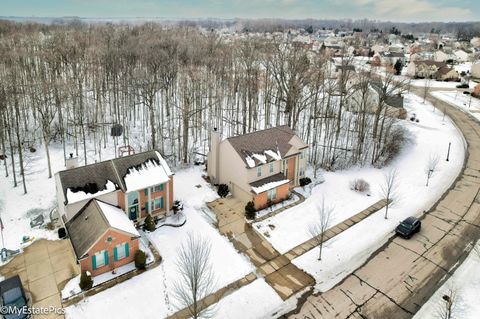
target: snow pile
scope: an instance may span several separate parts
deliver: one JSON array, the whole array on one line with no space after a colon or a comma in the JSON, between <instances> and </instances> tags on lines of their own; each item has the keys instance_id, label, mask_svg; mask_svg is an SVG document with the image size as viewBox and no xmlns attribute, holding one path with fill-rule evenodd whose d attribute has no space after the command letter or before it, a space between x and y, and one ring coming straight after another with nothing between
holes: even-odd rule
<instances>
[{"instance_id":1,"label":"snow pile","mask_svg":"<svg viewBox=\"0 0 480 319\"><path fill-rule=\"evenodd\" d=\"M281 160L281 156L279 151L278 150L275 152L272 150L267 150L266 149L265 154L271 157L275 160Z\"/></svg>"},{"instance_id":2,"label":"snow pile","mask_svg":"<svg viewBox=\"0 0 480 319\"><path fill-rule=\"evenodd\" d=\"M438 313L440 310L445 309L445 302L442 298L443 295L449 295L449 291L455 291L455 302L453 307L452 318L473 319L477 318L480 311L479 295L480 287L480 241L476 246L478 251L473 250L467 258L447 281L434 294L422 307L415 315L413 319L432 319L439 318Z\"/></svg>"},{"instance_id":3,"label":"snow pile","mask_svg":"<svg viewBox=\"0 0 480 319\"><path fill-rule=\"evenodd\" d=\"M265 155L264 154L260 154L254 153L252 156L257 159L257 160L263 164L265 164L267 161L267 159Z\"/></svg>"},{"instance_id":4,"label":"snow pile","mask_svg":"<svg viewBox=\"0 0 480 319\"><path fill-rule=\"evenodd\" d=\"M288 179L284 179L279 181L267 183L262 185L263 186L255 187L252 186L252 190L257 194L267 191L282 185L283 185L290 182L289 181Z\"/></svg>"},{"instance_id":5,"label":"snow pile","mask_svg":"<svg viewBox=\"0 0 480 319\"><path fill-rule=\"evenodd\" d=\"M143 164L138 168L130 168L124 178L126 189L127 187L127 192L136 191L143 189L169 181L169 176L168 171L171 175L170 169L165 169L164 165L155 163L155 161L151 160Z\"/></svg>"},{"instance_id":6,"label":"snow pile","mask_svg":"<svg viewBox=\"0 0 480 319\"><path fill-rule=\"evenodd\" d=\"M105 189L93 194L84 192L85 191L78 191L74 192L69 188L67 188L67 200L69 204L70 204L93 198L116 191L116 186L112 181L108 180L107 184Z\"/></svg>"},{"instance_id":7,"label":"snow pile","mask_svg":"<svg viewBox=\"0 0 480 319\"><path fill-rule=\"evenodd\" d=\"M247 165L251 168L255 167L255 163L254 159L253 159L249 156L248 155L245 159L247 163Z\"/></svg>"},{"instance_id":8,"label":"snow pile","mask_svg":"<svg viewBox=\"0 0 480 319\"><path fill-rule=\"evenodd\" d=\"M140 236L140 235L134 226L131 220L129 220L125 213L120 209L116 207L106 203L99 201L97 201L98 204L103 213L111 227L127 232L136 236Z\"/></svg>"}]
</instances>

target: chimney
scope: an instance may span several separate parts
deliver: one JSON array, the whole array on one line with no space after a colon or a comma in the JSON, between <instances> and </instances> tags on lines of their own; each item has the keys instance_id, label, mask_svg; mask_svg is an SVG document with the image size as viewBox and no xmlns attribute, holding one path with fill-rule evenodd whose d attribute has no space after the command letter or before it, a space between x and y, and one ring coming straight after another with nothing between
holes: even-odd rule
<instances>
[{"instance_id":1,"label":"chimney","mask_svg":"<svg viewBox=\"0 0 480 319\"><path fill-rule=\"evenodd\" d=\"M207 163L207 172L209 177L213 184L219 184L219 146L221 139L220 134L215 126L211 132L210 139L210 150L208 154Z\"/></svg>"},{"instance_id":2,"label":"chimney","mask_svg":"<svg viewBox=\"0 0 480 319\"><path fill-rule=\"evenodd\" d=\"M78 167L78 158L73 156L73 153L70 153L69 156L70 157L66 159L66 169L70 169Z\"/></svg>"}]
</instances>

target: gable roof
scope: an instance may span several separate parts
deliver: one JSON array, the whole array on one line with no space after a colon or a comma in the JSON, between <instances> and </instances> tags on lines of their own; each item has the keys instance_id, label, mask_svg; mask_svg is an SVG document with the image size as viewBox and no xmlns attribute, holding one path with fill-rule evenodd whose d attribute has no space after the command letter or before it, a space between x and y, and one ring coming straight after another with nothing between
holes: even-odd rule
<instances>
[{"instance_id":1,"label":"gable roof","mask_svg":"<svg viewBox=\"0 0 480 319\"><path fill-rule=\"evenodd\" d=\"M292 138L297 135L291 128L286 125L275 127L238 136L227 138L227 139L238 154L248 167L253 167L283 158L294 147L291 143ZM307 143L303 145L298 150L308 147Z\"/></svg>"},{"instance_id":2,"label":"gable roof","mask_svg":"<svg viewBox=\"0 0 480 319\"><path fill-rule=\"evenodd\" d=\"M71 198L70 202L74 202L104 193L108 193L119 189L124 192L137 189L129 189L126 179L127 175L143 170L149 178L143 178L143 186L147 187L165 182L167 178L173 174L165 161L158 151L153 150L127 156L106 161L78 167L58 172L65 200L66 205L69 201L68 193L73 194L84 192L83 196L75 196L77 200ZM155 169L153 173L148 170ZM112 183L115 185L113 190ZM134 183L138 187L138 183Z\"/></svg>"},{"instance_id":3,"label":"gable roof","mask_svg":"<svg viewBox=\"0 0 480 319\"><path fill-rule=\"evenodd\" d=\"M74 217L65 224L76 255L78 259L84 258L93 245L104 235L106 231L110 229L128 234L135 238L140 236L132 223L121 209L117 207L95 199L91 199Z\"/></svg>"}]
</instances>

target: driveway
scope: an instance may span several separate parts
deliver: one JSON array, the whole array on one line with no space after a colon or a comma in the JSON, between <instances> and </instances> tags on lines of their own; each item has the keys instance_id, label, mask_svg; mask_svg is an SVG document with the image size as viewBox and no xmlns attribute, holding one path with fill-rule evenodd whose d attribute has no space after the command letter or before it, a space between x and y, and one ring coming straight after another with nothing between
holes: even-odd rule
<instances>
[{"instance_id":1,"label":"driveway","mask_svg":"<svg viewBox=\"0 0 480 319\"><path fill-rule=\"evenodd\" d=\"M266 282L272 286L281 297L284 300L297 292L314 283L314 279L309 275L294 265L289 262L291 261L274 249L273 246L255 231L250 224L245 223L244 212L244 203L234 198L230 197L228 198L222 198L207 204L210 209L216 214L218 222L219 231L230 238L236 249L248 256L253 264L257 267L257 271L265 277Z\"/></svg>"},{"instance_id":2,"label":"driveway","mask_svg":"<svg viewBox=\"0 0 480 319\"><path fill-rule=\"evenodd\" d=\"M76 263L74 253L68 240L61 240L51 241L42 239L37 241L25 248L23 253L16 256L7 264L0 268L0 274L7 278L18 274L22 281L25 290L31 294L33 307L48 307L53 306L57 308L61 308L61 291L67 282L73 277L79 274L79 268ZM51 313L48 315L35 316L35 318L62 318L65 316Z\"/></svg>"},{"instance_id":3,"label":"driveway","mask_svg":"<svg viewBox=\"0 0 480 319\"><path fill-rule=\"evenodd\" d=\"M468 149L464 168L454 184L432 208L426 213L422 222L422 231L410 240L394 237L375 253L364 265L348 276L338 285L325 293L305 296L300 301L297 309L288 315L293 318L411 318L430 297L454 271L467 255L469 246L480 237L480 125L472 117L450 105L429 96L429 100L437 106L446 111L462 132L468 144ZM417 94L421 95L421 89L417 89Z\"/></svg>"}]
</instances>

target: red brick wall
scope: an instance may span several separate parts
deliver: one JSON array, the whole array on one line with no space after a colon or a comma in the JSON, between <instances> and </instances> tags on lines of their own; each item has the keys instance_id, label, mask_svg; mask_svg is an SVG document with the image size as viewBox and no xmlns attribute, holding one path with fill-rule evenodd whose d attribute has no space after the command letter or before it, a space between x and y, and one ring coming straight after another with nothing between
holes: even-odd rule
<instances>
[{"instance_id":1,"label":"red brick wall","mask_svg":"<svg viewBox=\"0 0 480 319\"><path fill-rule=\"evenodd\" d=\"M134 261L135 252L139 250L139 246L138 239L131 239L131 237L123 233L118 232L110 229L102 237L91 249L88 253L88 257L80 261L81 271L88 271L94 276L107 272L112 272L113 267L117 268L124 265ZM108 265L102 267L95 270L92 269L92 256L96 253L103 250L108 250ZM129 246L129 256L114 263L114 248L116 245L127 242ZM107 239L110 235L112 238L111 244L107 243Z\"/></svg>"},{"instance_id":2,"label":"red brick wall","mask_svg":"<svg viewBox=\"0 0 480 319\"><path fill-rule=\"evenodd\" d=\"M167 203L166 192L168 186L169 188L169 209L172 209L173 205L174 198L173 189L173 175L169 182L164 183L163 191L157 192L152 192L151 197L152 200L161 196L164 198L164 209L159 209L152 212L152 215L163 213L165 210ZM141 219L146 217L145 205L148 200L148 195L145 195L145 190L143 189L138 191L139 192L139 196L140 218ZM118 192L118 199L119 205L122 209L122 210L126 212L125 201L125 194L122 192Z\"/></svg>"},{"instance_id":3,"label":"red brick wall","mask_svg":"<svg viewBox=\"0 0 480 319\"><path fill-rule=\"evenodd\" d=\"M254 200L255 208L258 210L260 210L267 207L268 203L268 199L267 192L264 192L254 196L253 202ZM287 183L278 187L277 186L276 200L273 201L273 203L277 203L282 201L288 198L289 192L289 184Z\"/></svg>"}]
</instances>

